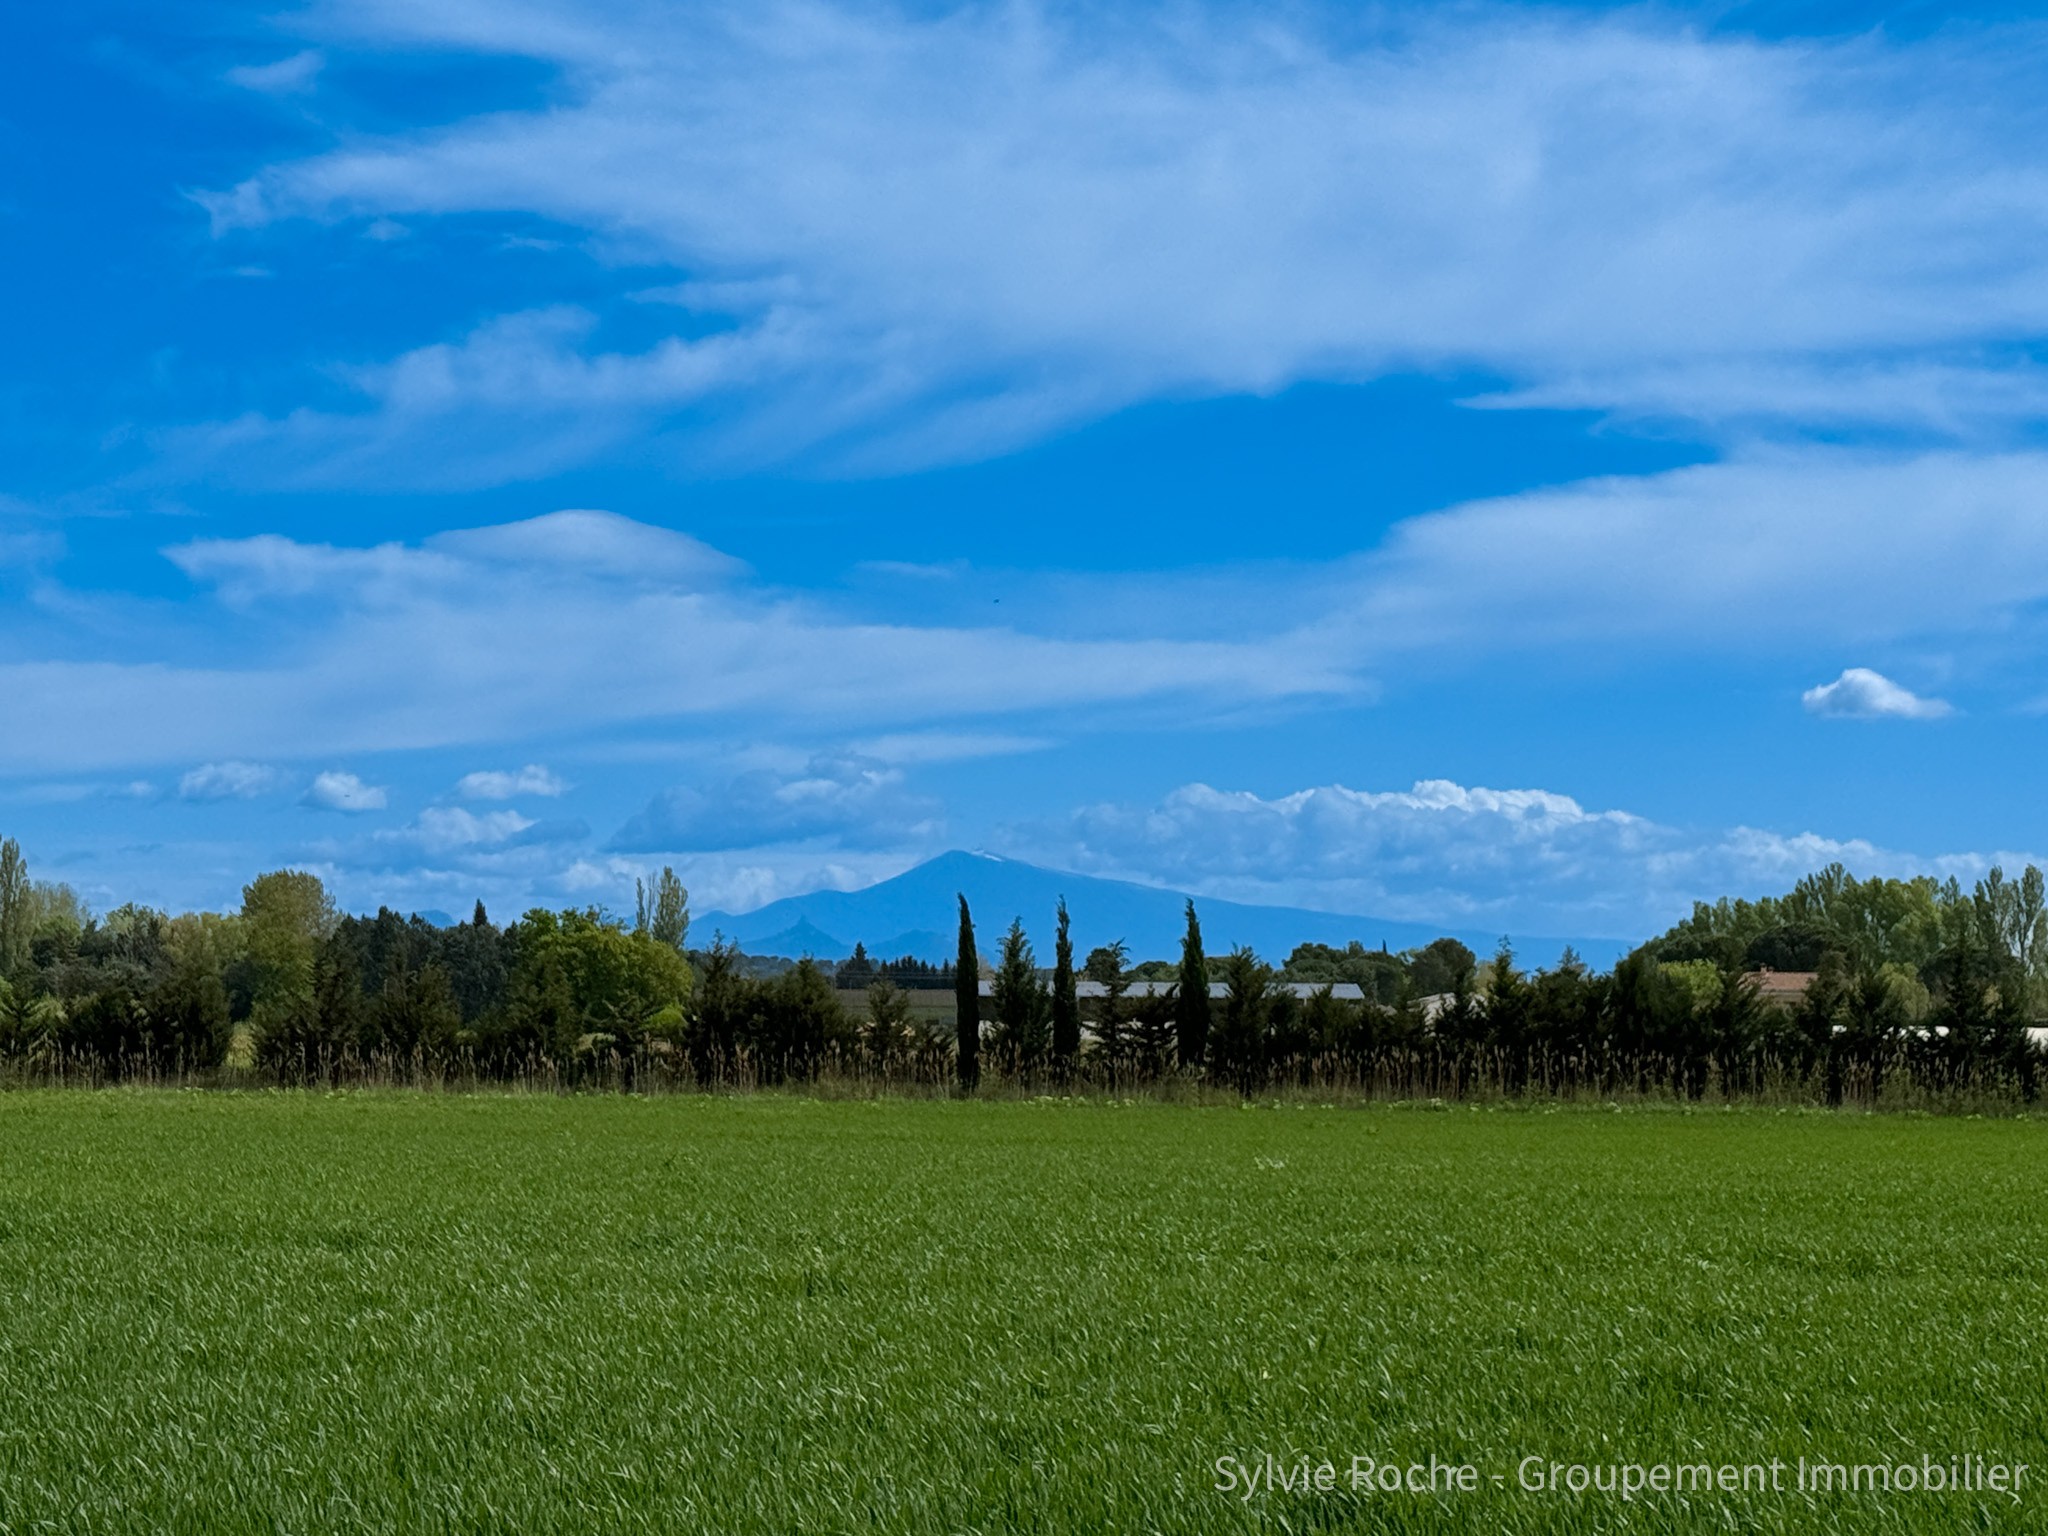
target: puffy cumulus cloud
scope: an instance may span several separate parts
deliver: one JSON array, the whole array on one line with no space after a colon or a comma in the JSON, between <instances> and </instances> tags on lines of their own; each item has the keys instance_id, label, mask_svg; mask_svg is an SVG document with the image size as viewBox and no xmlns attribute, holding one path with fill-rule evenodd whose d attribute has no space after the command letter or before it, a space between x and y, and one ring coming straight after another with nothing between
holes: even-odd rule
<instances>
[{"instance_id":1,"label":"puffy cumulus cloud","mask_svg":"<svg viewBox=\"0 0 2048 1536\"><path fill-rule=\"evenodd\" d=\"M1642 939L1685 914L1694 900L1784 890L1804 874L1839 860L1860 875L1980 876L1993 862L2015 867L2031 860L2016 852L1921 855L1809 833L1788 835L1747 827L1705 832L1669 827L1621 810L1589 810L1569 796L1542 790L1496 790L1426 780L1405 791L1363 792L1332 784L1271 798L1196 784L1178 789L1153 806L1097 805L1061 821L1013 829L1010 847L1042 862L1230 899L1440 923L1459 930L1492 926L1522 932Z\"/></svg>"},{"instance_id":2,"label":"puffy cumulus cloud","mask_svg":"<svg viewBox=\"0 0 2048 1536\"><path fill-rule=\"evenodd\" d=\"M465 917L479 899L502 920L535 906L581 905L591 900L574 871L585 861L580 847L590 839L589 825L577 819L533 819L509 808L475 811L463 806L428 806L402 825L377 827L357 835L330 837L302 845L299 852L328 872L339 900L367 911L386 904L397 910L434 909Z\"/></svg>"},{"instance_id":3,"label":"puffy cumulus cloud","mask_svg":"<svg viewBox=\"0 0 2048 1536\"><path fill-rule=\"evenodd\" d=\"M744 773L713 789L678 788L660 794L622 827L610 844L614 852L726 850L811 840L827 840L836 845L874 849L932 842L943 833L943 812L936 802L911 792L900 769L853 754L821 754L794 776L763 769Z\"/></svg>"},{"instance_id":4,"label":"puffy cumulus cloud","mask_svg":"<svg viewBox=\"0 0 2048 1536\"><path fill-rule=\"evenodd\" d=\"M1836 680L1808 689L1801 695L1805 710L1815 715L1864 719L1895 718L1920 720L1937 719L1952 713L1952 707L1944 701L1915 694L1872 669L1853 667L1845 669Z\"/></svg>"},{"instance_id":5,"label":"puffy cumulus cloud","mask_svg":"<svg viewBox=\"0 0 2048 1536\"><path fill-rule=\"evenodd\" d=\"M385 809L388 803L387 789L369 784L353 773L330 770L317 774L300 802L311 808L357 814Z\"/></svg>"},{"instance_id":6,"label":"puffy cumulus cloud","mask_svg":"<svg viewBox=\"0 0 2048 1536\"><path fill-rule=\"evenodd\" d=\"M510 850L562 841L543 825L509 810L476 814L460 807L429 807L404 825L381 827L353 837L326 837L304 847L327 867L353 873L376 871L393 877L396 889L408 888L409 883L437 877L506 872L501 856ZM515 872L523 879L545 878L555 859L519 860Z\"/></svg>"},{"instance_id":7,"label":"puffy cumulus cloud","mask_svg":"<svg viewBox=\"0 0 2048 1536\"><path fill-rule=\"evenodd\" d=\"M1371 14L1314 3L1276 15L1233 6L897 8L808 0L664 7L367 0L312 12L317 39L337 52L423 45L533 57L560 72L546 105L345 138L330 152L277 163L204 198L223 237L291 219L542 216L624 263L666 262L689 281L634 292L649 312L679 311L671 334L638 351L604 349L589 311L544 306L355 372L363 413L244 420L211 445L224 465L322 466L335 476L448 473L449 435L430 426L460 418L476 478L540 473L703 404L741 452L835 443L859 462L978 454L1150 396L1276 390L1292 382L1464 364L1509 380L1506 398L1737 420L1859 419L1969 433L2038 414L2040 370L1983 359L1983 344L2037 337L2048 324L2048 104L2039 26L1774 42L1702 30L1681 12L1437 7Z\"/></svg>"},{"instance_id":8,"label":"puffy cumulus cloud","mask_svg":"<svg viewBox=\"0 0 2048 1536\"><path fill-rule=\"evenodd\" d=\"M1393 917L1457 917L1465 927L1506 890L1563 887L1591 892L1609 875L1617 856L1643 856L1656 848L1657 828L1623 811L1588 811L1570 797L1541 790L1468 788L1444 781L1421 781L1408 791L1362 792L1331 784L1271 799L1197 784L1182 787L1152 807L1098 805L1077 813L1066 827L1080 868L1256 901L1298 904Z\"/></svg>"},{"instance_id":9,"label":"puffy cumulus cloud","mask_svg":"<svg viewBox=\"0 0 2048 1536\"><path fill-rule=\"evenodd\" d=\"M178 783L176 794L182 800L199 802L254 799L277 790L286 783L286 776L281 769L263 764L232 760L204 764L183 774Z\"/></svg>"},{"instance_id":10,"label":"puffy cumulus cloud","mask_svg":"<svg viewBox=\"0 0 2048 1536\"><path fill-rule=\"evenodd\" d=\"M461 808L436 807L423 810L413 827L395 835L416 842L428 852L438 854L461 848L501 845L531 830L537 823L509 809L478 815Z\"/></svg>"},{"instance_id":11,"label":"puffy cumulus cloud","mask_svg":"<svg viewBox=\"0 0 2048 1536\"><path fill-rule=\"evenodd\" d=\"M564 795L571 786L543 765L529 764L515 772L499 770L480 770L465 775L456 786L457 795L472 800L504 801L525 795L552 798Z\"/></svg>"},{"instance_id":12,"label":"puffy cumulus cloud","mask_svg":"<svg viewBox=\"0 0 2048 1536\"><path fill-rule=\"evenodd\" d=\"M1208 638L1068 639L979 624L871 620L726 575L735 567L691 538L620 519L579 512L572 523L534 521L365 549L303 543L277 536L192 542L167 553L202 589L173 613L151 611L155 661L0 660L0 697L42 723L35 732L0 733L0 772L76 771L147 759L213 760L268 755L307 757L503 741L654 721L781 720L815 733L970 725L1040 712L1200 700L1208 707L1356 694L1358 679L1343 658L1281 629ZM44 638L77 654L75 626ZM109 654L129 648L110 623Z\"/></svg>"}]
</instances>

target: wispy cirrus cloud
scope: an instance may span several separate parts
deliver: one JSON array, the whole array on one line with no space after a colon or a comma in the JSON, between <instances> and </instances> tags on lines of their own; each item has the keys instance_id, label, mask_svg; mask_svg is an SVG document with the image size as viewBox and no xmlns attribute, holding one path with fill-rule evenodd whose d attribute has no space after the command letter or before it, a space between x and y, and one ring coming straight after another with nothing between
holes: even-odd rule
<instances>
[{"instance_id":1,"label":"wispy cirrus cloud","mask_svg":"<svg viewBox=\"0 0 2048 1536\"><path fill-rule=\"evenodd\" d=\"M316 49L306 49L268 63L237 66L227 71L226 78L230 83L248 90L271 95L291 95L310 91L316 83L325 63L324 53Z\"/></svg>"},{"instance_id":2,"label":"wispy cirrus cloud","mask_svg":"<svg viewBox=\"0 0 2048 1536\"><path fill-rule=\"evenodd\" d=\"M1479 368L1507 382L1502 397L1734 424L1852 421L1977 436L2033 419L2045 385L2027 356L1983 352L2048 328L2046 32L2031 26L1779 43L1702 32L1675 14L1590 15L1489 6L1357 18L1315 5L1253 20L1220 5L1151 12L970 6L941 14L817 3L612 10L559 1L490 8L431 0L313 12L312 31L330 48L418 45L527 55L560 70L561 95L543 110L494 112L275 163L205 199L223 239L290 220L535 215L582 234L599 256L667 264L689 282L631 289L644 311L677 310L673 335L633 348L600 340L595 310L573 303L507 314L351 373L361 409L229 423L186 447L235 453L257 475L516 477L574 461L668 422L752 456L823 447L845 463L918 462L980 455L1149 397L1272 391L1303 379L1349 380L1414 369ZM478 428L469 468L422 454L430 422Z\"/></svg>"},{"instance_id":3,"label":"wispy cirrus cloud","mask_svg":"<svg viewBox=\"0 0 2048 1536\"><path fill-rule=\"evenodd\" d=\"M1464 504L1402 522L1349 569L1351 601L1327 621L1331 643L1350 651L1388 655L1435 649L1498 653L1500 648L1651 640L1710 652L1777 647L1792 639L1839 643L1969 631L2000 624L2048 595L2048 522L2037 513L2048 460L2042 453L1893 452L1807 447L1747 450L1727 461L1650 476L1608 478Z\"/></svg>"},{"instance_id":4,"label":"wispy cirrus cloud","mask_svg":"<svg viewBox=\"0 0 2048 1536\"><path fill-rule=\"evenodd\" d=\"M0 660L0 690L44 727L0 737L0 773L179 759L295 758L498 742L543 733L651 723L776 721L829 732L1030 717L1034 712L1203 699L1205 707L1352 695L1360 685L1353 665L1272 627L1262 634L1200 638L1062 639L1006 627L865 619L736 577L743 568L689 537L605 514L580 512L366 548L305 543L277 535L196 541L167 552L199 586L190 603L152 632L159 661ZM317 791L309 804L364 809L351 793ZM216 634L223 609L237 620L233 644Z\"/></svg>"}]
</instances>

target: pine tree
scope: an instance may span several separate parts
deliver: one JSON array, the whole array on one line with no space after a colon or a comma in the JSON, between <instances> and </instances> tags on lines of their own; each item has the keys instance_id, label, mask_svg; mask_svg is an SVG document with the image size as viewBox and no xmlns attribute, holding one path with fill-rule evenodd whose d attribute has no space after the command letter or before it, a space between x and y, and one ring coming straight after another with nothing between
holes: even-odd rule
<instances>
[{"instance_id":1,"label":"pine tree","mask_svg":"<svg viewBox=\"0 0 2048 1536\"><path fill-rule=\"evenodd\" d=\"M1049 1000L1037 974L1032 950L1019 918L1007 931L991 989L995 1026L992 1037L1005 1066L1028 1073L1041 1065L1046 1055L1049 1031Z\"/></svg>"},{"instance_id":2,"label":"pine tree","mask_svg":"<svg viewBox=\"0 0 2048 1536\"><path fill-rule=\"evenodd\" d=\"M915 1044L909 998L885 977L876 980L867 993L867 1019L863 1034L863 1043L872 1062L884 1071L894 1068L908 1056Z\"/></svg>"},{"instance_id":3,"label":"pine tree","mask_svg":"<svg viewBox=\"0 0 2048 1536\"><path fill-rule=\"evenodd\" d=\"M961 1089L971 1091L978 1085L980 1028L979 966L968 902L963 893L959 897L959 936L954 978L956 1002L957 1073Z\"/></svg>"},{"instance_id":4,"label":"pine tree","mask_svg":"<svg viewBox=\"0 0 2048 1536\"><path fill-rule=\"evenodd\" d=\"M1186 905L1187 927L1183 942L1176 997L1175 1028L1179 1064L1185 1069L1197 1068L1205 1057L1210 1023L1209 977L1199 924L1192 899Z\"/></svg>"},{"instance_id":5,"label":"pine tree","mask_svg":"<svg viewBox=\"0 0 2048 1536\"><path fill-rule=\"evenodd\" d=\"M1058 902L1054 976L1051 1002L1052 1022L1052 1047L1055 1069L1063 1078L1071 1073L1080 1050L1081 1024L1067 906L1062 896Z\"/></svg>"},{"instance_id":6,"label":"pine tree","mask_svg":"<svg viewBox=\"0 0 2048 1536\"><path fill-rule=\"evenodd\" d=\"M1209 1042L1210 1067L1215 1076L1247 1092L1261 1080L1265 1072L1267 1039L1274 1002L1273 974L1247 946L1233 950L1222 964L1226 988L1222 1016Z\"/></svg>"},{"instance_id":7,"label":"pine tree","mask_svg":"<svg viewBox=\"0 0 2048 1536\"><path fill-rule=\"evenodd\" d=\"M1125 996L1130 983L1126 972L1128 951L1122 940L1096 948L1089 953L1083 969L1089 979L1102 985L1104 989L1095 1024L1096 1056L1114 1072L1127 1064L1134 1045L1130 1023L1126 1013Z\"/></svg>"}]
</instances>

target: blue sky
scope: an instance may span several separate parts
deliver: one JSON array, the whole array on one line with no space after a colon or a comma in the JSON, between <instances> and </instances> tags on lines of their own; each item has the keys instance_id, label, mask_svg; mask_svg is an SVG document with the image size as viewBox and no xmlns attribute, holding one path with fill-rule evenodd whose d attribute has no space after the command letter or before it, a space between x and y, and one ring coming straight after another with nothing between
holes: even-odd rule
<instances>
[{"instance_id":1,"label":"blue sky","mask_svg":"<svg viewBox=\"0 0 2048 1536\"><path fill-rule=\"evenodd\" d=\"M1817 864L1965 875L2048 848L2032 766L2048 743L2040 660L2048 569L2048 25L2028 7L634 4L375 0L281 8L85 3L15 17L0 74L0 739L0 826L93 901L226 906L259 868L316 867L351 906L624 902L636 870L673 862L704 909L871 881L952 846L1215 894L1484 929L1636 937L1706 896L1780 889Z\"/></svg>"}]
</instances>

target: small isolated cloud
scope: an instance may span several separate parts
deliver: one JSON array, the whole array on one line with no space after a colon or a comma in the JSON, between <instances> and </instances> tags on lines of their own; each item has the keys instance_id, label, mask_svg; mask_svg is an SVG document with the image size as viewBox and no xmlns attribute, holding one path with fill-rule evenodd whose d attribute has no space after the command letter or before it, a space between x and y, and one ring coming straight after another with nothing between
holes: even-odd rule
<instances>
[{"instance_id":1,"label":"small isolated cloud","mask_svg":"<svg viewBox=\"0 0 2048 1536\"><path fill-rule=\"evenodd\" d=\"M324 56L318 49L309 49L267 64L240 66L227 71L226 79L235 86L269 95L283 95L301 93L312 89L324 65Z\"/></svg>"},{"instance_id":2,"label":"small isolated cloud","mask_svg":"<svg viewBox=\"0 0 2048 1536\"><path fill-rule=\"evenodd\" d=\"M367 784L353 773L326 771L318 775L300 802L309 807L354 814L385 809L389 801L385 787Z\"/></svg>"},{"instance_id":3,"label":"small isolated cloud","mask_svg":"<svg viewBox=\"0 0 2048 1536\"><path fill-rule=\"evenodd\" d=\"M1817 716L1864 719L1894 718L1922 720L1940 718L1953 712L1947 701L1920 697L1872 669L1854 667L1846 669L1835 681L1808 689L1801 696L1806 711Z\"/></svg>"},{"instance_id":4,"label":"small isolated cloud","mask_svg":"<svg viewBox=\"0 0 2048 1536\"><path fill-rule=\"evenodd\" d=\"M204 764L184 774L178 782L177 798L192 802L254 799L279 788L285 777L279 769L263 764L232 760Z\"/></svg>"},{"instance_id":5,"label":"small isolated cloud","mask_svg":"<svg viewBox=\"0 0 2048 1536\"><path fill-rule=\"evenodd\" d=\"M563 795L571 786L543 765L529 764L514 772L495 770L476 771L464 776L456 786L457 794L464 799L502 801L525 795L553 798Z\"/></svg>"},{"instance_id":6,"label":"small isolated cloud","mask_svg":"<svg viewBox=\"0 0 2048 1536\"><path fill-rule=\"evenodd\" d=\"M658 795L620 829L610 845L613 852L721 850L821 838L848 847L879 848L932 839L943 829L940 805L907 789L902 770L871 758L849 754L820 754L794 777L764 770L745 773L714 789L678 788Z\"/></svg>"}]
</instances>

